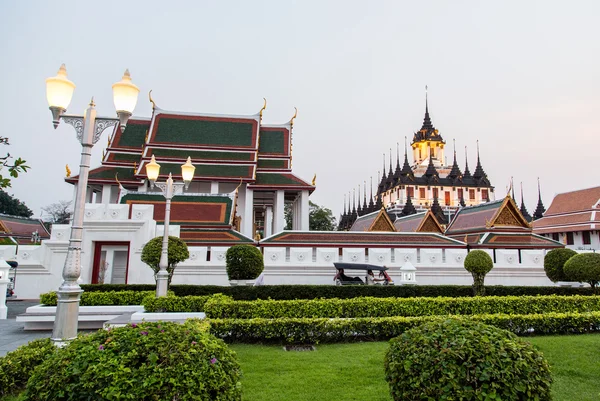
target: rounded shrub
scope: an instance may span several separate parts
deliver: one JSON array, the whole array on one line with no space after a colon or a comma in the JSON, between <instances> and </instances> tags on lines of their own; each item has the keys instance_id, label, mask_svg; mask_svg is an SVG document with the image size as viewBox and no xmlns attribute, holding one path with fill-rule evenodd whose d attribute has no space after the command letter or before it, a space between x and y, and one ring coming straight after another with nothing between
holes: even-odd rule
<instances>
[{"instance_id":1,"label":"rounded shrub","mask_svg":"<svg viewBox=\"0 0 600 401\"><path fill-rule=\"evenodd\" d=\"M548 252L544 258L544 269L547 276L550 280L554 282L563 281L569 281L563 270L566 261L570 259L570 258L578 253L568 248L557 248L559 249L554 249Z\"/></svg>"},{"instance_id":2,"label":"rounded shrub","mask_svg":"<svg viewBox=\"0 0 600 401\"><path fill-rule=\"evenodd\" d=\"M600 254L594 253L586 253L582 254L576 254L566 261L564 265L564 272L567 278L571 281L582 282L589 283L591 287L595 289L600 281Z\"/></svg>"},{"instance_id":3,"label":"rounded shrub","mask_svg":"<svg viewBox=\"0 0 600 401\"><path fill-rule=\"evenodd\" d=\"M22 346L0 358L0 398L8 394L21 391L27 383L35 368L39 365L56 351L56 348L48 337L31 341L27 344Z\"/></svg>"},{"instance_id":4,"label":"rounded shrub","mask_svg":"<svg viewBox=\"0 0 600 401\"><path fill-rule=\"evenodd\" d=\"M264 268L264 263L263 256L259 249L251 245L236 245L229 248L226 253L226 267L228 278L231 280L252 280L257 278L262 272Z\"/></svg>"},{"instance_id":5,"label":"rounded shrub","mask_svg":"<svg viewBox=\"0 0 600 401\"><path fill-rule=\"evenodd\" d=\"M188 259L189 255L187 244L179 238L174 236L169 236L168 245L168 265L167 269L168 275L168 282L170 285L174 270L177 264ZM153 269L155 280L157 274L159 271L159 264L162 251L162 245L163 237L156 237L147 242L142 251L141 260Z\"/></svg>"},{"instance_id":6,"label":"rounded shrub","mask_svg":"<svg viewBox=\"0 0 600 401\"><path fill-rule=\"evenodd\" d=\"M540 352L528 343L507 331L476 322L448 319L443 321L431 322L407 331L400 336L390 340L390 346L385 357L385 373L393 400L504 400L551 400L550 387L552 381L548 363Z\"/></svg>"},{"instance_id":7,"label":"rounded shrub","mask_svg":"<svg viewBox=\"0 0 600 401\"><path fill-rule=\"evenodd\" d=\"M473 275L474 282L473 287L474 295L485 295L484 279L486 274L493 268L493 262L489 254L481 250L474 250L469 252L464 261L464 268Z\"/></svg>"},{"instance_id":8,"label":"rounded shrub","mask_svg":"<svg viewBox=\"0 0 600 401\"><path fill-rule=\"evenodd\" d=\"M207 333L208 324L191 320L182 325L169 322L146 323L108 330L100 330L93 334L80 336L46 360L40 367L35 370L28 383L23 400L120 400L124 399L147 400L241 400L240 367L235 355L222 341Z\"/></svg>"}]
</instances>

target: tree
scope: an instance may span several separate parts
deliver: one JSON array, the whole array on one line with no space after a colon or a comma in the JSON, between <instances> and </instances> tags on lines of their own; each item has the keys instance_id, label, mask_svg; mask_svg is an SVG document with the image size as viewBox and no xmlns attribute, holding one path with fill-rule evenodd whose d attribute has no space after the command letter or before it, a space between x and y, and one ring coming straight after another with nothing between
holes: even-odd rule
<instances>
[{"instance_id":1,"label":"tree","mask_svg":"<svg viewBox=\"0 0 600 401\"><path fill-rule=\"evenodd\" d=\"M184 241L177 237L169 236L168 243L168 264L167 268L168 276L168 285L170 285L174 271L178 263L187 260L189 257L189 253L187 245ZM141 260L152 268L154 272L154 277L156 281L156 276L159 270L159 265L162 248L162 244L163 236L152 238L145 246L142 251Z\"/></svg>"},{"instance_id":2,"label":"tree","mask_svg":"<svg viewBox=\"0 0 600 401\"><path fill-rule=\"evenodd\" d=\"M3 191L4 190L0 190L0 213L15 216L26 217L30 217L34 214L24 203ZM1 175L0 178L1 181Z\"/></svg>"},{"instance_id":3,"label":"tree","mask_svg":"<svg viewBox=\"0 0 600 401\"><path fill-rule=\"evenodd\" d=\"M264 263L263 256L260 250L254 246L240 244L242 245L235 245L229 248L226 253L226 269L229 280L252 280L257 278L262 272L264 268Z\"/></svg>"},{"instance_id":4,"label":"tree","mask_svg":"<svg viewBox=\"0 0 600 401\"><path fill-rule=\"evenodd\" d=\"M19 158L13 161L13 157L8 152L5 157L0 157L0 170L5 167L8 168L8 172L10 177L6 177L2 174L0 174L0 188L6 188L11 187L11 182L12 178L18 178L19 173L23 173L27 171L30 167L26 165L26 161ZM9 145L8 138L0 136L0 144Z\"/></svg>"},{"instance_id":5,"label":"tree","mask_svg":"<svg viewBox=\"0 0 600 401\"><path fill-rule=\"evenodd\" d=\"M60 201L56 203L53 203L41 209L48 215L47 222L54 224L68 224L72 213L71 208L71 201L60 200Z\"/></svg>"},{"instance_id":6,"label":"tree","mask_svg":"<svg viewBox=\"0 0 600 401\"><path fill-rule=\"evenodd\" d=\"M481 250L476 250L469 252L464 261L464 268L472 274L474 281L473 288L475 296L481 296L485 295L484 279L486 274L493 268L493 262L489 254Z\"/></svg>"},{"instance_id":7,"label":"tree","mask_svg":"<svg viewBox=\"0 0 600 401\"><path fill-rule=\"evenodd\" d=\"M585 253L583 254L576 254L566 261L563 269L566 276L570 281L583 282L590 284L594 291L594 293L597 293L597 287L600 282L600 254L594 253Z\"/></svg>"},{"instance_id":8,"label":"tree","mask_svg":"<svg viewBox=\"0 0 600 401\"><path fill-rule=\"evenodd\" d=\"M578 253L568 248L557 248L559 249L554 249L548 252L544 258L544 269L547 276L550 280L554 282L563 281L569 281L565 274L563 270L566 262L572 257Z\"/></svg>"},{"instance_id":9,"label":"tree","mask_svg":"<svg viewBox=\"0 0 600 401\"><path fill-rule=\"evenodd\" d=\"M309 200L309 229L312 231L334 231L336 228L336 219L330 209L322 207ZM285 208L286 230L292 230L292 210L291 205L287 204Z\"/></svg>"}]
</instances>

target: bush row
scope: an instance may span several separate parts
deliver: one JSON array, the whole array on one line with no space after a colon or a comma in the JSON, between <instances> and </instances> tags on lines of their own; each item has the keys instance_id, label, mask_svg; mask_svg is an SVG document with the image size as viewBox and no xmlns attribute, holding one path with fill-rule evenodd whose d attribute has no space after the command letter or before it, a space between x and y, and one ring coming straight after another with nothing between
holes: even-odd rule
<instances>
[{"instance_id":1,"label":"bush row","mask_svg":"<svg viewBox=\"0 0 600 401\"><path fill-rule=\"evenodd\" d=\"M80 306L86 306L115 305L141 305L144 298L155 295L155 291L112 291L108 292L83 292L81 296ZM45 305L50 306L57 306L57 296L56 292L50 292L40 295L40 302Z\"/></svg>"},{"instance_id":2,"label":"bush row","mask_svg":"<svg viewBox=\"0 0 600 401\"><path fill-rule=\"evenodd\" d=\"M155 296L145 297L142 303L146 312L200 312L204 311L204 306L206 302L211 296L187 296L181 297L171 296L156 298Z\"/></svg>"},{"instance_id":3,"label":"bush row","mask_svg":"<svg viewBox=\"0 0 600 401\"><path fill-rule=\"evenodd\" d=\"M293 318L271 319L210 319L210 333L229 342L260 343L328 343L373 340L386 340L397 336L409 329L430 321L440 321L448 318L443 316L422 316L418 317L396 317L341 319L313 318L297 319ZM588 313L555 313L516 315L498 314L487 314L468 316L452 316L460 320L473 320L507 330L519 335L533 334L538 335L587 333L600 331L600 312Z\"/></svg>"},{"instance_id":4,"label":"bush row","mask_svg":"<svg viewBox=\"0 0 600 401\"><path fill-rule=\"evenodd\" d=\"M402 298L415 297L470 297L473 293L472 286L441 285L437 286L422 285L416 286L345 286L323 285L293 285L239 286L234 287L205 285L171 285L170 290L178 296L199 295L209 295L220 293L230 296L237 300L273 299L280 300L327 298L350 298L367 296L378 297L398 297ZM592 288L551 287L507 286L485 286L486 295L492 296L553 295L592 295ZM157 286L144 284L132 285L102 284L89 284L81 286L84 291L89 292L120 291L154 291Z\"/></svg>"},{"instance_id":5,"label":"bush row","mask_svg":"<svg viewBox=\"0 0 600 401\"><path fill-rule=\"evenodd\" d=\"M34 340L12 352L7 353L4 357L0 357L0 398L9 394L16 394L24 389L31 374L35 368L56 351L56 348L49 338Z\"/></svg>"},{"instance_id":6,"label":"bush row","mask_svg":"<svg viewBox=\"0 0 600 401\"><path fill-rule=\"evenodd\" d=\"M263 318L349 318L403 316L462 315L491 314L495 313L518 314L546 313L551 312L576 313L600 311L600 296L528 296L449 298L379 298L369 297L345 299L293 300L286 301L274 300L236 301L222 295L215 295L205 302L204 311L209 318L227 318L240 319ZM177 310L181 312L193 310ZM195 297L188 297L189 301Z\"/></svg>"}]
</instances>

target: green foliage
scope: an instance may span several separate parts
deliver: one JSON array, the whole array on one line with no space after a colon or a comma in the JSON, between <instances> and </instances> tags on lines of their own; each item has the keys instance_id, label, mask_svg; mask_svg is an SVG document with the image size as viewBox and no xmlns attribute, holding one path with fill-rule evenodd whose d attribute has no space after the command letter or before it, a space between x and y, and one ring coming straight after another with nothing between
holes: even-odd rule
<instances>
[{"instance_id":1,"label":"green foliage","mask_svg":"<svg viewBox=\"0 0 600 401\"><path fill-rule=\"evenodd\" d=\"M177 237L169 236L168 243L168 264L167 269L168 275L168 284L170 285L173 273L178 263L187 260L189 257L189 253L187 245L184 241ZM155 279L156 281L156 276L160 269L159 265L162 249L162 245L163 237L155 237L148 242L144 247L142 251L141 260L153 269Z\"/></svg>"},{"instance_id":2,"label":"green foliage","mask_svg":"<svg viewBox=\"0 0 600 401\"><path fill-rule=\"evenodd\" d=\"M544 269L547 276L550 280L554 282L563 281L569 281L565 274L563 270L565 262L578 253L568 248L558 248L552 250L548 252L544 258Z\"/></svg>"},{"instance_id":3,"label":"green foliage","mask_svg":"<svg viewBox=\"0 0 600 401\"><path fill-rule=\"evenodd\" d=\"M0 188L6 188L11 187L11 182L12 178L17 178L20 173L25 173L30 167L26 165L26 161L20 158L13 161L13 157L8 153L5 157L0 157L0 170L6 167L9 174L10 178L0 174ZM0 144L9 145L9 138L5 137L0 137ZM33 213L28 216L23 217L30 217Z\"/></svg>"},{"instance_id":4,"label":"green foliage","mask_svg":"<svg viewBox=\"0 0 600 401\"><path fill-rule=\"evenodd\" d=\"M264 268L264 263L263 256L259 249L251 245L234 245L227 250L226 255L226 267L228 278L231 280L250 280L255 279L260 275Z\"/></svg>"},{"instance_id":5,"label":"green foliage","mask_svg":"<svg viewBox=\"0 0 600 401\"><path fill-rule=\"evenodd\" d=\"M33 374L28 383L24 400L119 400L125 399L146 400L241 400L240 367L234 353L221 341L206 333L206 326L196 321L189 321L182 325L169 322L146 323L108 330L102 330L90 335L82 335L45 361Z\"/></svg>"},{"instance_id":6,"label":"green foliage","mask_svg":"<svg viewBox=\"0 0 600 401\"><path fill-rule=\"evenodd\" d=\"M145 298L151 296L155 296L155 291L121 291L99 292L86 292L84 291L81 296L80 305L83 306L119 305L141 305ZM45 305L50 306L57 306L57 296L56 292L48 292L40 295L40 302ZM168 293L173 294L170 290Z\"/></svg>"},{"instance_id":7,"label":"green foliage","mask_svg":"<svg viewBox=\"0 0 600 401\"><path fill-rule=\"evenodd\" d=\"M331 210L327 208L319 206L311 201L309 201L309 229L312 231L334 231L337 225L336 220ZM292 209L290 204L287 204L284 210L286 225L285 230L292 230Z\"/></svg>"},{"instance_id":8,"label":"green foliage","mask_svg":"<svg viewBox=\"0 0 600 401\"><path fill-rule=\"evenodd\" d=\"M479 296L485 295L484 279L486 274L493 268L493 263L492 259L487 252L480 250L475 250L470 252L469 252L464 261L464 268L472 274L474 282L473 287L474 295Z\"/></svg>"},{"instance_id":9,"label":"green foliage","mask_svg":"<svg viewBox=\"0 0 600 401\"><path fill-rule=\"evenodd\" d=\"M49 338L43 339L36 339L24 345L0 358L0 397L20 391L24 388L35 367L39 365L53 353L56 349Z\"/></svg>"},{"instance_id":10,"label":"green foliage","mask_svg":"<svg viewBox=\"0 0 600 401\"><path fill-rule=\"evenodd\" d=\"M378 297L397 297L401 298L416 297L467 297L473 295L472 286L444 285L394 286L345 286L311 285L283 285L245 286L186 285L174 284L169 287L177 296L195 295L199 296L220 293L228 295L237 300L273 299L278 300L329 298L340 298L345 299L365 296ZM587 287L561 287L551 286L545 287L523 286L486 286L486 294L491 296L550 295L592 295L592 289ZM122 291L126 290L139 291L154 291L156 287L154 284L81 284L82 289L86 292Z\"/></svg>"},{"instance_id":11,"label":"green foliage","mask_svg":"<svg viewBox=\"0 0 600 401\"><path fill-rule=\"evenodd\" d=\"M600 281L600 254L594 253L586 253L573 256L564 263L564 273L570 281L584 282L589 283L591 287L595 289Z\"/></svg>"},{"instance_id":12,"label":"green foliage","mask_svg":"<svg viewBox=\"0 0 600 401\"><path fill-rule=\"evenodd\" d=\"M207 299L203 297L184 297L177 305L183 308L171 311L178 312L189 312L198 311L195 305L204 302L204 311L209 318L235 318L240 319L263 318L345 318L407 316L460 315L491 314L499 313L510 314L524 314L558 312L574 312L578 313L600 311L600 296L557 296L517 297L513 296L501 297L435 298L382 298L366 297L347 299L283 300L269 300L237 301L220 293Z\"/></svg>"},{"instance_id":13,"label":"green foliage","mask_svg":"<svg viewBox=\"0 0 600 401\"><path fill-rule=\"evenodd\" d=\"M457 399L480 400L551 400L550 386L552 382L549 365L540 352L528 343L520 339L510 332L480 323L446 319L441 321L428 323L406 332L390 341L390 348L386 354L384 366L393 400L418 400L423 399L442 400Z\"/></svg>"},{"instance_id":14,"label":"green foliage","mask_svg":"<svg viewBox=\"0 0 600 401\"><path fill-rule=\"evenodd\" d=\"M13 216L26 217L31 217L33 213L26 205L26 204L2 190L0 190L0 213L9 215ZM0 175L0 187L2 187L2 179Z\"/></svg>"},{"instance_id":15,"label":"green foliage","mask_svg":"<svg viewBox=\"0 0 600 401\"><path fill-rule=\"evenodd\" d=\"M200 312L204 311L204 305L211 296L205 295L207 296L192 296L176 297L178 296L156 297L152 296L144 298L142 303L146 312Z\"/></svg>"},{"instance_id":16,"label":"green foliage","mask_svg":"<svg viewBox=\"0 0 600 401\"><path fill-rule=\"evenodd\" d=\"M427 322L445 320L449 316L426 316L408 317L397 316L393 317L343 318L289 318L267 319L260 318L252 319L210 319L210 333L229 342L258 343L328 343L381 340L393 338L412 328ZM456 319L466 321L477 321L510 331L518 335L574 334L600 332L600 312L589 312L585 313L553 313L514 315L500 314L491 314L455 316Z\"/></svg>"}]
</instances>

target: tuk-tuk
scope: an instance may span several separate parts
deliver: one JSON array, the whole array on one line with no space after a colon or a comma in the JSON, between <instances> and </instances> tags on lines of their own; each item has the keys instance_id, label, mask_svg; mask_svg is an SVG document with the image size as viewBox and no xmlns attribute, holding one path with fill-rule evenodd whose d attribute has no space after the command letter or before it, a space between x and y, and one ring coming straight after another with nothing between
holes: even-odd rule
<instances>
[{"instance_id":1,"label":"tuk-tuk","mask_svg":"<svg viewBox=\"0 0 600 401\"><path fill-rule=\"evenodd\" d=\"M388 268L384 266L380 266L368 264L335 262L334 265L337 270L334 280L336 285L365 285L369 281L367 275L369 270L373 272L374 276L373 280L374 284L385 285L394 285L394 284L391 278L387 273ZM351 274L355 272L356 270L356 274L361 274L363 278L356 276L347 275L346 273Z\"/></svg>"}]
</instances>

